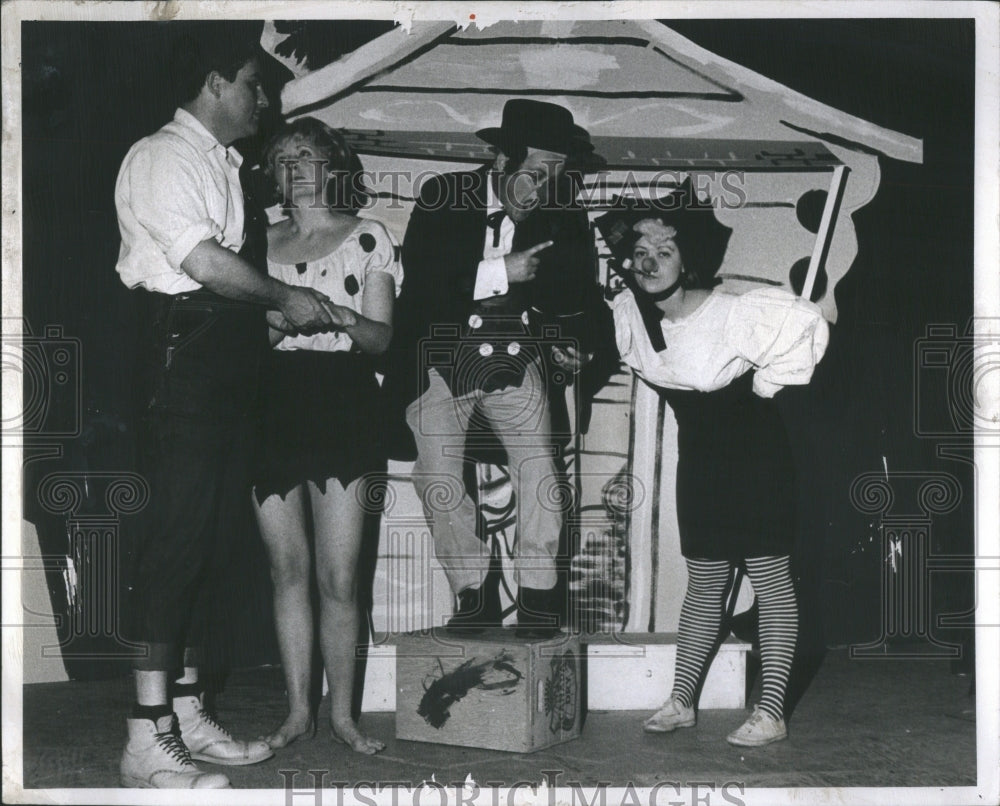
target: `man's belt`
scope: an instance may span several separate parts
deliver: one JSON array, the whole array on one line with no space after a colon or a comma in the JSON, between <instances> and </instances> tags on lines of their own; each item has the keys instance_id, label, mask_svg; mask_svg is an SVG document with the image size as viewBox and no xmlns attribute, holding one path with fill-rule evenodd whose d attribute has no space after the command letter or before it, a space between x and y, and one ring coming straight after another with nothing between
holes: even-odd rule
<instances>
[{"instance_id":1,"label":"man's belt","mask_svg":"<svg viewBox=\"0 0 1000 806\"><path fill-rule=\"evenodd\" d=\"M210 313L223 310L233 310L260 311L265 307L258 303L231 299L220 295L207 289L200 289L174 294L167 294L138 287L137 291L146 296L158 305L171 305L193 311L201 310Z\"/></svg>"}]
</instances>

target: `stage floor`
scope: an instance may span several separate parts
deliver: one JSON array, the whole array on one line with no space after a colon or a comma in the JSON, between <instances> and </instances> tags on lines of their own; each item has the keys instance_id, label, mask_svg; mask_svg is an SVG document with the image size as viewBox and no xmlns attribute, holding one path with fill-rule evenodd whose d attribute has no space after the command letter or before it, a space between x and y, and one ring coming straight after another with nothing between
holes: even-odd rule
<instances>
[{"instance_id":1,"label":"stage floor","mask_svg":"<svg viewBox=\"0 0 1000 806\"><path fill-rule=\"evenodd\" d=\"M851 787L970 786L976 782L975 702L970 678L952 674L947 660L849 660L846 650L830 650L789 721L789 740L759 749L737 749L725 743L725 735L745 719L743 711L719 710L701 712L697 728L660 736L643 734L640 724L648 712L589 712L581 739L528 755L398 741L394 737L394 714L364 714L362 728L386 741L387 749L376 757L363 757L332 741L322 729L313 740L299 741L257 766L225 768L235 788L283 789L295 770L294 789L311 790L314 780L307 771L326 770L325 786L338 782L417 785L426 780L448 785L471 777L479 786L539 782L558 771L558 785L649 787L661 782L700 783L702 793L714 784L717 800L725 784L748 787ZM129 678L108 681L32 684L24 688L24 782L30 788L116 787L130 697ZM280 668L234 671L216 702L220 721L239 737L255 737L280 723L284 707ZM658 801L678 800L668 785ZM680 800L693 802L690 788Z\"/></svg>"}]
</instances>

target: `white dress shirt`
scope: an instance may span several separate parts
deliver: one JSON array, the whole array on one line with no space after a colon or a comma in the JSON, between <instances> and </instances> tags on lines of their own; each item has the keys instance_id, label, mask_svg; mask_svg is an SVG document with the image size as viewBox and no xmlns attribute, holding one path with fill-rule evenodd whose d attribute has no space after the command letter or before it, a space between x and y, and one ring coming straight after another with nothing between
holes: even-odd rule
<instances>
[{"instance_id":1,"label":"white dress shirt","mask_svg":"<svg viewBox=\"0 0 1000 806\"><path fill-rule=\"evenodd\" d=\"M483 260L479 263L474 291L474 301L506 294L509 288L504 257L512 251L514 232L514 223L509 216L504 216L500 225L499 246L493 247L493 229L487 224L485 234ZM493 189L494 172L490 172L487 178L487 215L504 210Z\"/></svg>"},{"instance_id":2,"label":"white dress shirt","mask_svg":"<svg viewBox=\"0 0 1000 806\"><path fill-rule=\"evenodd\" d=\"M244 209L239 174L242 157L235 149L223 146L192 114L178 108L172 121L153 134L137 142L124 158L116 183L115 200L122 241L116 269L125 285L130 288L140 287L168 294L177 294L202 288L180 266L197 244L212 238L225 248L238 252L244 240Z\"/></svg>"}]
</instances>

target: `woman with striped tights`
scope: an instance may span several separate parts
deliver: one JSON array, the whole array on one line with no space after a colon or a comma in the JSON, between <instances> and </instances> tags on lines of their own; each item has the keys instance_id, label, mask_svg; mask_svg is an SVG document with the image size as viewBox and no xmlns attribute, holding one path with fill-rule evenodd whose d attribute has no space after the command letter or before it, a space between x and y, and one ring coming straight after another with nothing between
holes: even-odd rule
<instances>
[{"instance_id":1,"label":"woman with striped tights","mask_svg":"<svg viewBox=\"0 0 1000 806\"><path fill-rule=\"evenodd\" d=\"M726 737L735 746L762 746L787 737L783 706L797 638L798 616L789 558L794 537L795 483L789 440L772 396L786 385L807 383L826 346L829 330L817 307L783 289L767 288L736 294L712 287L731 232L717 221L709 204L699 202L687 183L671 196L610 211L597 222L628 286L614 301L616 336L623 360L645 381L657 389L675 414L678 430L677 507L682 552L688 568L688 585L680 616L674 684L670 698L643 725L647 732L661 733L696 725L696 693L720 639L726 600L735 566L743 564L758 600L763 696L745 723Z\"/></svg>"}]
</instances>

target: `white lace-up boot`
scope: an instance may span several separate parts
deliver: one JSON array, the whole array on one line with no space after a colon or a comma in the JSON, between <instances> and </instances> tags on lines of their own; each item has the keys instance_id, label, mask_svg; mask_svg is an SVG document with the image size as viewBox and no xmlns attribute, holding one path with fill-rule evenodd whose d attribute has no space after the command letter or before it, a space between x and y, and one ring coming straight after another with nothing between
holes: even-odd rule
<instances>
[{"instance_id":1,"label":"white lace-up boot","mask_svg":"<svg viewBox=\"0 0 1000 806\"><path fill-rule=\"evenodd\" d=\"M243 741L235 739L203 709L203 694L199 696L183 696L173 698L173 708L178 718L181 738L190 751L193 759L221 765L238 766L254 764L272 757L274 752L265 741Z\"/></svg>"},{"instance_id":2,"label":"white lace-up boot","mask_svg":"<svg viewBox=\"0 0 1000 806\"><path fill-rule=\"evenodd\" d=\"M149 719L127 719L129 737L120 764L121 784L126 787L145 788L212 789L230 788L230 783L226 775L201 771L193 762L188 749L179 737L174 714L166 714L154 722Z\"/></svg>"}]
</instances>

